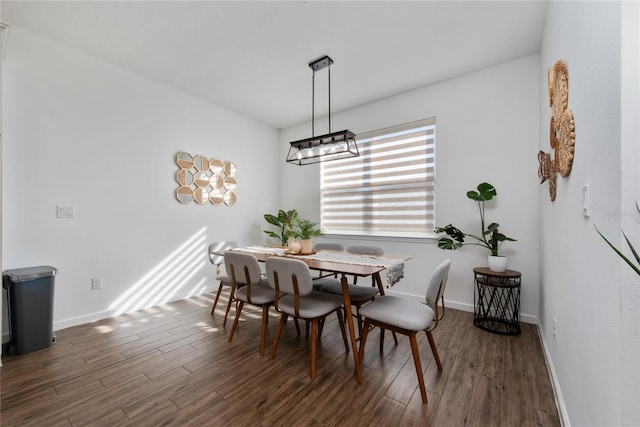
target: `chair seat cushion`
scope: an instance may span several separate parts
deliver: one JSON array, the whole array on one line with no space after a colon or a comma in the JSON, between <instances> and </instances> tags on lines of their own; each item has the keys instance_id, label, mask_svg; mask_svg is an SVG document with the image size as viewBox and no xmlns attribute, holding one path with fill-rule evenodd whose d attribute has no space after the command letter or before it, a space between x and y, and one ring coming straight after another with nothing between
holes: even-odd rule
<instances>
[{"instance_id":1,"label":"chair seat cushion","mask_svg":"<svg viewBox=\"0 0 640 427\"><path fill-rule=\"evenodd\" d=\"M366 286L361 286L350 284L348 286L350 298L352 302L360 302L369 300L378 294L378 290L376 287ZM322 292L338 295L342 295L342 286L340 281L335 279L330 281L326 280L319 290Z\"/></svg>"},{"instance_id":2,"label":"chair seat cushion","mask_svg":"<svg viewBox=\"0 0 640 427\"><path fill-rule=\"evenodd\" d=\"M220 275L216 277L216 281L217 280L226 286L230 286L232 284L232 280L229 276L225 275Z\"/></svg>"},{"instance_id":3,"label":"chair seat cushion","mask_svg":"<svg viewBox=\"0 0 640 427\"><path fill-rule=\"evenodd\" d=\"M313 278L312 282L314 290L320 290L321 287L327 285L332 284L336 282L340 285L340 281L332 276L327 276L323 277Z\"/></svg>"},{"instance_id":4,"label":"chair seat cushion","mask_svg":"<svg viewBox=\"0 0 640 427\"><path fill-rule=\"evenodd\" d=\"M301 296L299 310L301 319L309 319L318 318L327 315L335 310L343 304L343 298L340 296L316 291L312 291L308 296ZM278 304L278 311L294 316L296 315L295 310L295 299L294 295L288 294L279 299Z\"/></svg>"},{"instance_id":5,"label":"chair seat cushion","mask_svg":"<svg viewBox=\"0 0 640 427\"><path fill-rule=\"evenodd\" d=\"M249 302L257 305L267 304L274 301L274 297L275 293L273 288L266 281L262 281L251 285L251 301L248 301L247 294L248 286L244 285L236 289L235 293L235 297L240 300L245 302Z\"/></svg>"},{"instance_id":6,"label":"chair seat cushion","mask_svg":"<svg viewBox=\"0 0 640 427\"><path fill-rule=\"evenodd\" d=\"M359 312L361 316L375 320L404 329L412 331L423 331L432 325L434 321L434 314L432 309L428 306L419 302L398 297L385 295L378 297L373 301L361 307Z\"/></svg>"}]
</instances>

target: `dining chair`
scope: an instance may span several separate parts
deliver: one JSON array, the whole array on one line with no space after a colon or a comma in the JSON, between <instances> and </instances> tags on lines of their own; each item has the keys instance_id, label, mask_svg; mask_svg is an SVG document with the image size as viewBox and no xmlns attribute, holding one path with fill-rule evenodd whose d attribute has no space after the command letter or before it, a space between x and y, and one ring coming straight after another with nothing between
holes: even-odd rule
<instances>
[{"instance_id":1,"label":"dining chair","mask_svg":"<svg viewBox=\"0 0 640 427\"><path fill-rule=\"evenodd\" d=\"M338 323L340 327L345 348L348 354L349 350L341 309L343 302L343 298L338 296L319 292L313 290L311 273L308 266L302 260L282 257L269 257L266 261L266 267L269 284L275 291L275 309L282 314L273 343L269 358L273 361L282 330L289 316L311 323L311 366L310 376L313 381L316 376L316 362L317 342L319 338L319 330L327 315L336 312L338 319Z\"/></svg>"},{"instance_id":2,"label":"dining chair","mask_svg":"<svg viewBox=\"0 0 640 427\"><path fill-rule=\"evenodd\" d=\"M317 251L329 250L332 251L344 251L344 246L339 243L322 242L314 244L314 250ZM329 277L338 278L338 273L323 274L322 272L319 272L318 276L314 278L314 289L318 290L322 285L324 283L322 279L325 277Z\"/></svg>"},{"instance_id":3,"label":"dining chair","mask_svg":"<svg viewBox=\"0 0 640 427\"><path fill-rule=\"evenodd\" d=\"M427 288L425 299L426 304L419 302L395 296L382 296L361 308L360 313L364 318L364 324L359 351L359 357L362 362L363 354L370 325L378 326L382 329L386 329L409 336L415 367L423 402L427 404L427 397L416 336L418 332L425 331L439 371L443 369L433 337L432 332L444 316L444 301L443 297L451 262L447 259L435 268Z\"/></svg>"},{"instance_id":4,"label":"dining chair","mask_svg":"<svg viewBox=\"0 0 640 427\"><path fill-rule=\"evenodd\" d=\"M359 313L361 306L373 300L378 294L378 289L373 276L371 287L357 286L357 276L354 276L353 283L348 285L350 299L351 305L355 307L355 311L354 316L357 320L358 324L358 330L361 331L363 326L362 318ZM358 254L380 256L384 254L384 249L374 246L350 246L347 251L354 254ZM341 283L331 282L329 283L322 283L319 287L319 291L339 295L343 294Z\"/></svg>"},{"instance_id":5,"label":"dining chair","mask_svg":"<svg viewBox=\"0 0 640 427\"><path fill-rule=\"evenodd\" d=\"M355 245L347 247L347 252L354 254L361 255L380 256L384 256L384 250L378 246L362 245ZM353 283L356 284L357 282L357 276L354 276ZM376 286L374 282L372 277L372 286Z\"/></svg>"},{"instance_id":6,"label":"dining chair","mask_svg":"<svg viewBox=\"0 0 640 427\"><path fill-rule=\"evenodd\" d=\"M341 243L320 242L321 243L316 243L314 246L314 250L318 251L319 250L327 250L340 251L344 251L344 247Z\"/></svg>"},{"instance_id":7,"label":"dining chair","mask_svg":"<svg viewBox=\"0 0 640 427\"><path fill-rule=\"evenodd\" d=\"M384 250L378 246L360 245L355 245L347 247L347 251L354 254L371 255L380 256L384 255Z\"/></svg>"},{"instance_id":8,"label":"dining chair","mask_svg":"<svg viewBox=\"0 0 640 427\"><path fill-rule=\"evenodd\" d=\"M224 287L232 288L232 283L231 279L226 272L226 267L223 275L221 272L221 267L224 263L224 257L222 253L230 249L237 248L238 244L234 241L221 241L209 244L208 249L208 254L210 262L215 266L216 272L216 278L219 282L219 286L211 309L211 316L213 316L220 296ZM224 317L223 326L226 326L228 316L233 299L234 301L233 295L230 294L228 300Z\"/></svg>"},{"instance_id":9,"label":"dining chair","mask_svg":"<svg viewBox=\"0 0 640 427\"><path fill-rule=\"evenodd\" d=\"M262 308L262 316L260 350L260 356L264 355L266 331L269 307L274 304L274 291L266 280L263 280L258 260L253 254L234 251L227 251L224 255L226 270L231 278L232 286L231 294L237 302L237 307L232 328L229 335L228 342L231 343L244 305L246 303Z\"/></svg>"}]
</instances>

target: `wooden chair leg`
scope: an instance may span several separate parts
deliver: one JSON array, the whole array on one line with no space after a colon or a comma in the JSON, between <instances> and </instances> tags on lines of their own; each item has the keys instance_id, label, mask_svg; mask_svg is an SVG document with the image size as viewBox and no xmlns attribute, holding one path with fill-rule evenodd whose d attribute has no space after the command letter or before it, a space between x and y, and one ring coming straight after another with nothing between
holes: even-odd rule
<instances>
[{"instance_id":1,"label":"wooden chair leg","mask_svg":"<svg viewBox=\"0 0 640 427\"><path fill-rule=\"evenodd\" d=\"M425 331L426 334L429 341L430 346L439 370L442 370L442 366L436 346L431 331Z\"/></svg>"},{"instance_id":2,"label":"wooden chair leg","mask_svg":"<svg viewBox=\"0 0 640 427\"><path fill-rule=\"evenodd\" d=\"M412 351L416 372L418 378L419 386L422 397L423 403L428 403L427 398L426 390L421 365L420 358L416 336L415 331L409 335Z\"/></svg>"},{"instance_id":3,"label":"wooden chair leg","mask_svg":"<svg viewBox=\"0 0 640 427\"><path fill-rule=\"evenodd\" d=\"M298 320L295 316L294 319L294 323L296 328L297 334L299 337L300 335L300 328Z\"/></svg>"},{"instance_id":4,"label":"wooden chair leg","mask_svg":"<svg viewBox=\"0 0 640 427\"><path fill-rule=\"evenodd\" d=\"M358 352L359 354L359 358L361 364L364 353L364 350L368 333L370 326L369 320L365 318L364 328L363 326L362 334L360 338L360 347Z\"/></svg>"},{"instance_id":5,"label":"wooden chair leg","mask_svg":"<svg viewBox=\"0 0 640 427\"><path fill-rule=\"evenodd\" d=\"M262 318L261 333L260 352L260 356L261 358L264 354L265 349L266 331L268 320L268 312L269 306L265 304L262 308Z\"/></svg>"},{"instance_id":6,"label":"wooden chair leg","mask_svg":"<svg viewBox=\"0 0 640 427\"><path fill-rule=\"evenodd\" d=\"M223 288L223 286L221 282L220 284L214 300L210 314L213 316L216 307Z\"/></svg>"},{"instance_id":7,"label":"wooden chair leg","mask_svg":"<svg viewBox=\"0 0 640 427\"><path fill-rule=\"evenodd\" d=\"M223 323L223 327L226 326L227 320L230 310L230 308L234 300L234 295L230 294L225 313L225 315ZM236 302L236 311L237 309L237 300Z\"/></svg>"},{"instance_id":8,"label":"wooden chair leg","mask_svg":"<svg viewBox=\"0 0 640 427\"><path fill-rule=\"evenodd\" d=\"M317 333L318 323L317 319L312 320L311 333L311 380L314 380L316 376L316 361L317 339Z\"/></svg>"},{"instance_id":9,"label":"wooden chair leg","mask_svg":"<svg viewBox=\"0 0 640 427\"><path fill-rule=\"evenodd\" d=\"M380 329L380 335L379 350L381 354L384 352L384 345L385 329L381 328Z\"/></svg>"},{"instance_id":10,"label":"wooden chair leg","mask_svg":"<svg viewBox=\"0 0 640 427\"><path fill-rule=\"evenodd\" d=\"M239 303L236 311L234 320L230 334L228 340L229 343L233 342L232 341L233 336L238 323L240 314L244 304L243 300L238 302Z\"/></svg>"},{"instance_id":11,"label":"wooden chair leg","mask_svg":"<svg viewBox=\"0 0 640 427\"><path fill-rule=\"evenodd\" d=\"M346 334L346 332L342 317L341 309L337 309L336 312L338 318L339 326L340 326L344 344L345 344L345 348L348 355L349 352L349 348L347 339Z\"/></svg>"},{"instance_id":12,"label":"wooden chair leg","mask_svg":"<svg viewBox=\"0 0 640 427\"><path fill-rule=\"evenodd\" d=\"M272 348L269 356L269 360L273 360L282 330L287 320L288 316L287 314L283 313L282 313L278 327L276 333L272 346Z\"/></svg>"}]
</instances>

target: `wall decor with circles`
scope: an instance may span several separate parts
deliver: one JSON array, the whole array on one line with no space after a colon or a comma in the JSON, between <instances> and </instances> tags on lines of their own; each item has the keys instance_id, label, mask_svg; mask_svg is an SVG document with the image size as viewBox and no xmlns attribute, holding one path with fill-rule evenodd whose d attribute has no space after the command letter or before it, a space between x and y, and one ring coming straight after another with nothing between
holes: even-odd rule
<instances>
[{"instance_id":1,"label":"wall decor with circles","mask_svg":"<svg viewBox=\"0 0 640 427\"><path fill-rule=\"evenodd\" d=\"M236 178L237 168L234 163L217 159L210 159L201 155L194 155L184 152L177 152L176 163L179 168L176 174L176 179L179 185L176 191L176 197L179 202L186 204L192 202L203 205L207 204L233 206L237 200L236 189L237 183Z\"/></svg>"},{"instance_id":2,"label":"wall decor with circles","mask_svg":"<svg viewBox=\"0 0 640 427\"><path fill-rule=\"evenodd\" d=\"M542 184L549 179L549 190L551 202L556 200L556 178L558 173L563 178L569 177L572 167L575 149L575 122L573 112L568 106L568 75L567 68L562 60L558 60L554 65L548 69L548 82L549 104L552 109L552 116L550 120L550 145L555 154L555 159L551 159L551 154L543 151L538 152L539 167L538 174Z\"/></svg>"}]
</instances>

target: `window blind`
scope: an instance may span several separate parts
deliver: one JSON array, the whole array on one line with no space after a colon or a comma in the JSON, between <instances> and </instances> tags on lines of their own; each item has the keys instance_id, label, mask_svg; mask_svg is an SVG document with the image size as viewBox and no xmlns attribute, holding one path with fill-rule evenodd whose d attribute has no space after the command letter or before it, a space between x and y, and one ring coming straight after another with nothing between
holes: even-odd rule
<instances>
[{"instance_id":1,"label":"window blind","mask_svg":"<svg viewBox=\"0 0 640 427\"><path fill-rule=\"evenodd\" d=\"M321 169L322 232L332 234L378 235L385 236L426 236L432 234L434 228L435 128L435 117L415 122L358 135L357 142L360 153L358 157L323 163Z\"/></svg>"}]
</instances>

